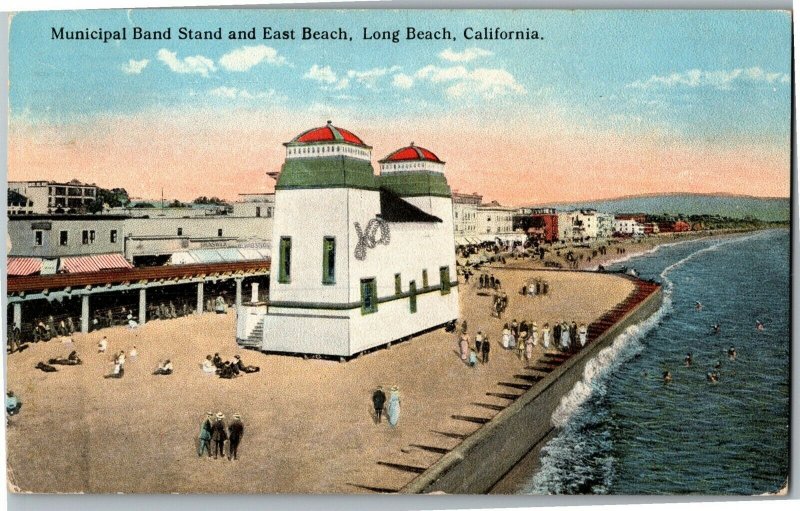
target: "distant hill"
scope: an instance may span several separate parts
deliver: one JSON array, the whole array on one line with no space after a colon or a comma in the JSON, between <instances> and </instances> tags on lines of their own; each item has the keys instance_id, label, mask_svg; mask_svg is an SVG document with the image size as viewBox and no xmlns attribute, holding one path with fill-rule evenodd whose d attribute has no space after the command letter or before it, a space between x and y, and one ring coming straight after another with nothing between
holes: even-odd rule
<instances>
[{"instance_id":1,"label":"distant hill","mask_svg":"<svg viewBox=\"0 0 800 511\"><path fill-rule=\"evenodd\" d=\"M739 195L675 193L677 194L659 194L621 197L612 199L565 203L536 204L532 207L553 207L560 210L581 209L595 209L600 212L613 213L631 213L697 215L707 214L737 218L752 217L764 221L789 221L791 207L789 198L767 198Z\"/></svg>"}]
</instances>

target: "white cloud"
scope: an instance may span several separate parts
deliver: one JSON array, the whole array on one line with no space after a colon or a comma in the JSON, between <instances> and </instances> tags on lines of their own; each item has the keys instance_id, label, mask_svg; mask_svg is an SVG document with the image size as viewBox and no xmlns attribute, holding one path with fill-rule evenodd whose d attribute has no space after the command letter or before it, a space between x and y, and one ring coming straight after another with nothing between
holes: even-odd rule
<instances>
[{"instance_id":1,"label":"white cloud","mask_svg":"<svg viewBox=\"0 0 800 511\"><path fill-rule=\"evenodd\" d=\"M399 66L394 66L390 68L375 68L363 71L349 70L347 73L348 78L352 79L370 89L376 88L379 80L386 75L399 71L402 68Z\"/></svg>"},{"instance_id":2,"label":"white cloud","mask_svg":"<svg viewBox=\"0 0 800 511\"><path fill-rule=\"evenodd\" d=\"M328 66L321 67L316 64L315 63L303 77L309 79L329 84L336 83L337 79L336 73Z\"/></svg>"},{"instance_id":3,"label":"white cloud","mask_svg":"<svg viewBox=\"0 0 800 511\"><path fill-rule=\"evenodd\" d=\"M157 54L157 58L166 65L174 72L182 74L200 74L207 77L210 72L216 72L216 67L213 61L205 56L199 55L186 57L182 59L177 59L177 53L164 49L160 49Z\"/></svg>"},{"instance_id":4,"label":"white cloud","mask_svg":"<svg viewBox=\"0 0 800 511\"><path fill-rule=\"evenodd\" d=\"M264 99L276 101L282 101L286 99L286 97L278 93L273 89L256 93L252 93L244 89L240 89L233 87L222 86L209 90L208 93L211 96L227 99L242 99L246 100L259 99Z\"/></svg>"},{"instance_id":5,"label":"white cloud","mask_svg":"<svg viewBox=\"0 0 800 511\"><path fill-rule=\"evenodd\" d=\"M458 52L454 51L450 48L446 49L439 54L439 57L444 60L452 62L468 62L481 57L485 57L493 55L493 52L475 47L465 49L463 52Z\"/></svg>"},{"instance_id":6,"label":"white cloud","mask_svg":"<svg viewBox=\"0 0 800 511\"><path fill-rule=\"evenodd\" d=\"M286 63L285 58L278 55L278 52L274 48L262 45L256 46L243 46L224 55L219 59L219 64L225 69L229 71L244 72L263 62L273 65L281 65Z\"/></svg>"},{"instance_id":7,"label":"white cloud","mask_svg":"<svg viewBox=\"0 0 800 511\"><path fill-rule=\"evenodd\" d=\"M705 71L698 69L694 69L679 73L673 73L661 76L653 75L646 80L638 80L628 84L627 87L641 89L684 87L694 88L701 87L709 87L724 90L730 89L735 82L766 83L790 83L788 74L776 72L767 72L758 67L750 68L739 68L731 70Z\"/></svg>"},{"instance_id":8,"label":"white cloud","mask_svg":"<svg viewBox=\"0 0 800 511\"><path fill-rule=\"evenodd\" d=\"M397 73L393 78L392 84L396 87L403 89L408 89L414 86L414 79L410 76L403 73Z\"/></svg>"},{"instance_id":9,"label":"white cloud","mask_svg":"<svg viewBox=\"0 0 800 511\"><path fill-rule=\"evenodd\" d=\"M491 68L478 68L469 70L462 66L446 67L446 68L429 65L415 72L415 78L437 84L441 83L452 84L445 89L445 94L452 98L463 98L473 96L478 96L488 100L499 96L512 95L521 95L527 93L525 87L518 83L512 74L503 69Z\"/></svg>"},{"instance_id":10,"label":"white cloud","mask_svg":"<svg viewBox=\"0 0 800 511\"><path fill-rule=\"evenodd\" d=\"M130 59L127 64L121 66L122 71L126 74L140 74L144 68L151 62L147 59L138 60Z\"/></svg>"}]
</instances>

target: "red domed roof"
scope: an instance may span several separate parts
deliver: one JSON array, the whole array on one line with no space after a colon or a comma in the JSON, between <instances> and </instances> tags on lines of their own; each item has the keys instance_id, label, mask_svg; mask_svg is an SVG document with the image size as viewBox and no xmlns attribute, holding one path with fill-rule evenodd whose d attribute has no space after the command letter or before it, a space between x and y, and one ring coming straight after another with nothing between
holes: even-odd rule
<instances>
[{"instance_id":1,"label":"red domed roof","mask_svg":"<svg viewBox=\"0 0 800 511\"><path fill-rule=\"evenodd\" d=\"M439 163L444 163L432 152L424 148L416 146L412 142L410 146L399 149L393 152L379 162L381 163L411 161L429 161Z\"/></svg>"},{"instance_id":2,"label":"red domed roof","mask_svg":"<svg viewBox=\"0 0 800 511\"><path fill-rule=\"evenodd\" d=\"M328 142L344 142L364 147L368 147L358 136L347 130L333 126L329 120L326 126L311 129L304 132L293 139L289 144Z\"/></svg>"}]
</instances>

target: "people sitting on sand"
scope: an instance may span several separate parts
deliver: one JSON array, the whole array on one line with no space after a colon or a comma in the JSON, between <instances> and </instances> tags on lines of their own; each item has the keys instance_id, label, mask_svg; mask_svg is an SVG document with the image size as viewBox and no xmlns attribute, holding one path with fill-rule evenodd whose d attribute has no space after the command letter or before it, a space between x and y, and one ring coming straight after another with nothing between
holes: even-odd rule
<instances>
[{"instance_id":1,"label":"people sitting on sand","mask_svg":"<svg viewBox=\"0 0 800 511\"><path fill-rule=\"evenodd\" d=\"M78 356L76 351L73 350L66 358L60 357L52 358L48 360L48 363L54 365L78 365L83 364L81 360Z\"/></svg>"},{"instance_id":2,"label":"people sitting on sand","mask_svg":"<svg viewBox=\"0 0 800 511\"><path fill-rule=\"evenodd\" d=\"M217 314L225 314L227 311L227 305L223 297L222 296L218 296L215 301L214 309Z\"/></svg>"},{"instance_id":3,"label":"people sitting on sand","mask_svg":"<svg viewBox=\"0 0 800 511\"><path fill-rule=\"evenodd\" d=\"M689 352L684 359L684 362L686 367L690 367L692 365L693 357L692 359L692 354L693 353Z\"/></svg>"},{"instance_id":4,"label":"people sitting on sand","mask_svg":"<svg viewBox=\"0 0 800 511\"><path fill-rule=\"evenodd\" d=\"M109 374L103 376L107 379L110 378L118 379L124 377L124 369L123 364L120 363L119 360L115 360L112 372Z\"/></svg>"},{"instance_id":5,"label":"people sitting on sand","mask_svg":"<svg viewBox=\"0 0 800 511\"><path fill-rule=\"evenodd\" d=\"M214 364L212 360L212 356L211 355L207 355L206 359L204 360L202 364L202 368L203 372L211 374L215 373L217 369Z\"/></svg>"},{"instance_id":6,"label":"people sitting on sand","mask_svg":"<svg viewBox=\"0 0 800 511\"><path fill-rule=\"evenodd\" d=\"M730 360L735 361L737 356L737 354L736 350L734 346L730 346L727 352Z\"/></svg>"},{"instance_id":7,"label":"people sitting on sand","mask_svg":"<svg viewBox=\"0 0 800 511\"><path fill-rule=\"evenodd\" d=\"M234 356L233 366L234 364L238 369L240 371L247 374L261 371L259 366L244 365L239 354Z\"/></svg>"},{"instance_id":8,"label":"people sitting on sand","mask_svg":"<svg viewBox=\"0 0 800 511\"><path fill-rule=\"evenodd\" d=\"M153 373L153 375L171 375L173 372L173 365L169 359L166 359L164 362L160 363L157 369Z\"/></svg>"},{"instance_id":9,"label":"people sitting on sand","mask_svg":"<svg viewBox=\"0 0 800 511\"><path fill-rule=\"evenodd\" d=\"M212 361L214 365L217 369L221 369L223 365L223 362L219 354L220 353L215 353Z\"/></svg>"},{"instance_id":10,"label":"people sitting on sand","mask_svg":"<svg viewBox=\"0 0 800 511\"><path fill-rule=\"evenodd\" d=\"M217 374L218 374L220 378L228 379L232 379L239 375L239 371L237 367L231 364L231 363L227 361L222 364L222 367L217 370Z\"/></svg>"},{"instance_id":11,"label":"people sitting on sand","mask_svg":"<svg viewBox=\"0 0 800 511\"><path fill-rule=\"evenodd\" d=\"M126 356L124 351L120 351L116 356L115 358L115 362L120 364L123 368L126 361Z\"/></svg>"},{"instance_id":12,"label":"people sitting on sand","mask_svg":"<svg viewBox=\"0 0 800 511\"><path fill-rule=\"evenodd\" d=\"M98 345L98 353L105 353L107 349L108 345L108 341L106 336L103 336L99 342Z\"/></svg>"},{"instance_id":13,"label":"people sitting on sand","mask_svg":"<svg viewBox=\"0 0 800 511\"><path fill-rule=\"evenodd\" d=\"M665 370L662 375L664 383L669 383L671 382L673 378L671 373L669 370Z\"/></svg>"},{"instance_id":14,"label":"people sitting on sand","mask_svg":"<svg viewBox=\"0 0 800 511\"><path fill-rule=\"evenodd\" d=\"M36 364L35 368L40 370L44 372L56 372L57 370L56 368L41 361Z\"/></svg>"},{"instance_id":15,"label":"people sitting on sand","mask_svg":"<svg viewBox=\"0 0 800 511\"><path fill-rule=\"evenodd\" d=\"M138 356L138 351L135 345L129 350L128 356L133 362Z\"/></svg>"}]
</instances>

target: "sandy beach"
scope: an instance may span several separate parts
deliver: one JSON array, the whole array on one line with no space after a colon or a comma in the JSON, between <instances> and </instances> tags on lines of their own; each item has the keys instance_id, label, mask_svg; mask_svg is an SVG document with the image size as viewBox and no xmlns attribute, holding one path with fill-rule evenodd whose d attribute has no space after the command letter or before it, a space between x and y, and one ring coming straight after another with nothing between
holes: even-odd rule
<instances>
[{"instance_id":1,"label":"sandy beach","mask_svg":"<svg viewBox=\"0 0 800 511\"><path fill-rule=\"evenodd\" d=\"M45 373L33 368L38 361L68 354L72 347L56 340L31 345L26 351L8 356L8 388L17 392L24 404L20 415L13 417L8 430L9 482L13 490L37 492L205 492L348 493L398 490L417 474L380 463L395 463L425 469L442 455L416 446L450 449L481 425L451 416L490 418L510 401L486 393L522 393L501 383L525 382L514 375L531 373L513 352L503 351L499 341L503 323L512 319L552 323L555 319L588 323L624 299L634 287L631 282L618 276L579 272L533 271L491 268L509 292L509 306L503 321L489 316L491 297L479 295L473 281L460 287L463 318L467 319L471 338L479 328L493 340L489 364L471 368L460 362L454 336L440 329L344 363L273 355L239 349L234 340L234 312L151 322L137 329L113 328L75 337L74 345L84 362L81 366L60 366L57 373ZM238 461L199 459L195 450L199 428L206 411L241 414L246 427ZM398 428L374 422L370 397L376 385L399 385L402 403ZM206 355L216 352L228 359L239 352L246 364L260 365L262 371L227 381L201 372L200 363ZM128 360L122 380L102 378L111 371L110 353L135 345L140 353L136 360ZM516 292L527 278L541 277L551 284L547 297L522 297ZM176 369L172 376L152 376L158 361L170 357ZM98 354L95 345L104 334L109 338L109 354Z\"/></svg>"}]
</instances>

